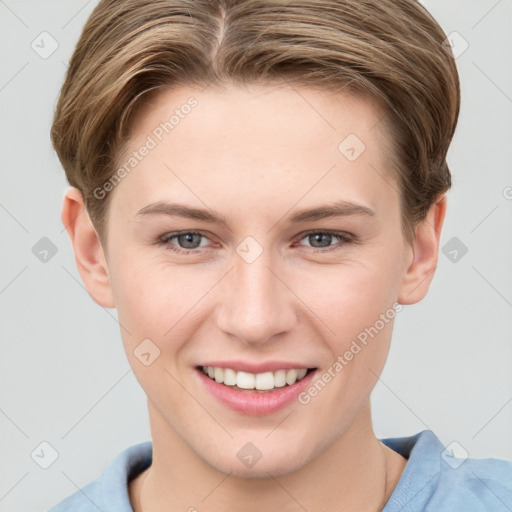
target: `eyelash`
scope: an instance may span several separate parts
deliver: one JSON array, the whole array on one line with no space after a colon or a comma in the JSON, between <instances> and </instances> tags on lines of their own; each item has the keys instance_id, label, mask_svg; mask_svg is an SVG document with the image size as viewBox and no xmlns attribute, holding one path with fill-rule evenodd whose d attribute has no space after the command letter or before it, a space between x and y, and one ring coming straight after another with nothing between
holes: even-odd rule
<instances>
[{"instance_id":1,"label":"eyelash","mask_svg":"<svg viewBox=\"0 0 512 512\"><path fill-rule=\"evenodd\" d=\"M331 235L339 239L339 243L328 248L324 249L316 248L312 248L314 253L327 253L341 248L342 246L356 243L356 238L351 233L320 230L313 230L304 233L296 240L300 241L309 236L317 234L324 234ZM178 254L189 255L202 253L204 251L198 248L194 249L186 249L178 248L174 245L170 243L170 241L182 235L197 235L208 238L205 233L198 231L182 231L180 232L173 232L162 235L157 242L158 246L164 246L168 249Z\"/></svg>"}]
</instances>

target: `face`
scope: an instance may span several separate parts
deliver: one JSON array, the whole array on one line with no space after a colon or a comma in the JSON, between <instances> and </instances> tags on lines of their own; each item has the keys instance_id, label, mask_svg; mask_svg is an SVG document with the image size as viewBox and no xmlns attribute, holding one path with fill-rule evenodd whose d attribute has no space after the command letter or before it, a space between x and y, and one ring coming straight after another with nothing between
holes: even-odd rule
<instances>
[{"instance_id":1,"label":"face","mask_svg":"<svg viewBox=\"0 0 512 512\"><path fill-rule=\"evenodd\" d=\"M153 434L163 442L177 443L211 467L242 476L281 475L298 469L333 445L368 409L369 395L380 374L387 355L398 301L414 254L402 237L398 190L389 170L389 142L375 105L344 93L335 95L311 89L254 85L246 88L231 86L222 89L185 87L159 93L135 118L132 137L120 165L133 164L111 192L105 249L110 283L127 356L137 378L147 395ZM212 367L212 378L204 373L203 367ZM253 468L250 461L261 456Z\"/></svg>"}]
</instances>

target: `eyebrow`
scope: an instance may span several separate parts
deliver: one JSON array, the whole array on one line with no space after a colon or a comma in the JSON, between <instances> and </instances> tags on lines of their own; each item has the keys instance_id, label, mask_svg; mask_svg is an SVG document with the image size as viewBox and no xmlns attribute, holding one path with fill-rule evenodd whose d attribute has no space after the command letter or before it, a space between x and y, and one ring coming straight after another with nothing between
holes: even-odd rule
<instances>
[{"instance_id":1,"label":"eyebrow","mask_svg":"<svg viewBox=\"0 0 512 512\"><path fill-rule=\"evenodd\" d=\"M375 216L375 211L368 207L350 202L346 201L338 201L334 203L309 209L305 209L297 211L290 216L288 220L291 224L295 224L321 220L326 218L356 216ZM137 212L136 217L143 217L149 215L165 215L185 218L207 222L215 224L227 224L225 218L213 210L206 210L190 207L176 203L157 202L149 205L141 209Z\"/></svg>"}]
</instances>

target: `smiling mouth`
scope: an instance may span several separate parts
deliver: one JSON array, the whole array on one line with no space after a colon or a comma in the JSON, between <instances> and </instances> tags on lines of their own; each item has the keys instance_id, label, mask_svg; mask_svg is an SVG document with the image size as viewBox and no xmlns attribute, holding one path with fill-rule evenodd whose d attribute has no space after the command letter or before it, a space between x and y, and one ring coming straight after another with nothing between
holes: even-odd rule
<instances>
[{"instance_id":1,"label":"smiling mouth","mask_svg":"<svg viewBox=\"0 0 512 512\"><path fill-rule=\"evenodd\" d=\"M235 390L257 393L266 393L281 388L292 386L301 380L307 375L317 368L283 369L256 374L242 371L236 371L230 368L226 368L206 366L201 366L197 368L211 379L218 383Z\"/></svg>"}]
</instances>

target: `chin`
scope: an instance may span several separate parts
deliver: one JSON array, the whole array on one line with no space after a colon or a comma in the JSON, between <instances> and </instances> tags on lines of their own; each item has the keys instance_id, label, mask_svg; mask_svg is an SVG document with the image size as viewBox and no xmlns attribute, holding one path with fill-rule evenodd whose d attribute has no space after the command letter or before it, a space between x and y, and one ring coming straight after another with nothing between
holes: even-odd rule
<instances>
[{"instance_id":1,"label":"chin","mask_svg":"<svg viewBox=\"0 0 512 512\"><path fill-rule=\"evenodd\" d=\"M283 451L282 447L268 447L266 451L263 447L261 451L250 445L243 451L238 449L234 458L217 455L213 455L210 460L203 458L204 461L216 470L234 477L249 479L257 479L273 477L281 477L294 472L300 469L307 464L308 459L304 457L304 448L299 454L295 448L288 453Z\"/></svg>"}]
</instances>

